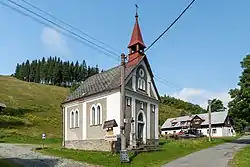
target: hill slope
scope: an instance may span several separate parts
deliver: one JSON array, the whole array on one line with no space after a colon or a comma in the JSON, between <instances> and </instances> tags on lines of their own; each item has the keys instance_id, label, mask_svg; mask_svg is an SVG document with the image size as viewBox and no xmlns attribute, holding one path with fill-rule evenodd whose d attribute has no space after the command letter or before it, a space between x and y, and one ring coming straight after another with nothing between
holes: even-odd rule
<instances>
[{"instance_id":1,"label":"hill slope","mask_svg":"<svg viewBox=\"0 0 250 167\"><path fill-rule=\"evenodd\" d=\"M0 102L6 103L7 107L0 115L0 139L1 137L1 133L6 135L20 135L32 137L41 138L41 133L46 133L50 137L60 137L62 133L62 115L60 105L65 98L69 92L68 88L46 85L22 81L12 77L0 76ZM171 97L165 96L161 98L159 122L161 126L167 118L180 116L184 114L197 112L201 110L200 106L194 105Z\"/></svg>"},{"instance_id":2,"label":"hill slope","mask_svg":"<svg viewBox=\"0 0 250 167\"><path fill-rule=\"evenodd\" d=\"M60 104L65 98L69 92L69 90L65 88L34 83L30 83L22 81L12 77L0 76L0 102L6 103L7 107L4 111L4 113L12 116L13 117L0 116L0 126L1 130L8 130L23 135L36 136L40 137L42 133L46 133L51 136L59 136L61 133L61 118L62 120Z\"/></svg>"}]
</instances>

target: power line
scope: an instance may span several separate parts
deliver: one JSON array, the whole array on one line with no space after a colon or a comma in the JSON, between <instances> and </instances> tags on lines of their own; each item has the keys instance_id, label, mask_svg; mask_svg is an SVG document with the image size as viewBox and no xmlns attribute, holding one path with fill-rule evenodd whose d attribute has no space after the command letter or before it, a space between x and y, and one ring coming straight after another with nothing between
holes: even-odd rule
<instances>
[{"instance_id":1,"label":"power line","mask_svg":"<svg viewBox=\"0 0 250 167\"><path fill-rule=\"evenodd\" d=\"M73 26L68 23L65 23L67 22L61 20L49 13L34 5L30 3L25 0L20 0L27 4L41 12L49 16L63 24L66 25L71 28L81 33L94 40L106 46L115 51L119 54L121 53L121 52L115 49L109 45L105 43L100 40L89 35L83 31Z\"/></svg>"},{"instance_id":2,"label":"power line","mask_svg":"<svg viewBox=\"0 0 250 167\"><path fill-rule=\"evenodd\" d=\"M145 52L151 48L165 33L177 22L180 18L188 9L195 1L196 0L192 0L191 2L182 12L170 25L165 31L164 29L164 32L157 38L153 41L145 51Z\"/></svg>"},{"instance_id":3,"label":"power line","mask_svg":"<svg viewBox=\"0 0 250 167\"><path fill-rule=\"evenodd\" d=\"M154 74L155 79L156 79L162 83L169 86L174 88L178 91L180 91L184 89L182 88L181 87L174 84L172 84L164 79L155 75Z\"/></svg>"},{"instance_id":4,"label":"power line","mask_svg":"<svg viewBox=\"0 0 250 167\"><path fill-rule=\"evenodd\" d=\"M60 28L77 37L97 47L101 49L102 49L112 55L109 56L113 55L112 57L116 59L117 61L117 56L116 56L117 54L93 42L79 35L74 32L69 30L58 24L42 16L27 8L17 3L12 1L13 0L6 0L25 10L42 19ZM2 4L13 9L13 7L9 7L11 6L2 2L1 4Z\"/></svg>"},{"instance_id":5,"label":"power line","mask_svg":"<svg viewBox=\"0 0 250 167\"><path fill-rule=\"evenodd\" d=\"M156 79L162 83L166 85L174 88L178 91L181 91L183 88L175 84L172 84L168 81L163 78L160 77L154 74L155 79ZM126 63L127 63L131 62L140 57L142 56L136 56L136 57L132 59L127 61Z\"/></svg>"},{"instance_id":6,"label":"power line","mask_svg":"<svg viewBox=\"0 0 250 167\"><path fill-rule=\"evenodd\" d=\"M7 0L10 2L23 9L44 20L60 28L69 33L74 35L75 36L71 36L67 34L64 32L60 31L62 34L71 38L92 48L102 52L104 54L115 59L115 60L119 60L120 59L116 56L115 55L114 57L115 53L108 50L84 38L77 34L50 20L40 15L25 7L19 4L12 1L13 0ZM20 10L3 2L0 2L0 4L1 4L21 14L30 18L39 23L53 28L52 26L38 19L37 18L27 14ZM155 76L156 79L166 85L177 88L179 91L183 89L182 88L178 86L170 84L169 82L162 78ZM128 61L127 63L132 61L139 57L140 56L138 56L133 59ZM103 51L104 50L108 52L110 53L107 53ZM59 20L60 22L64 23L63 22L58 19L56 20ZM67 22L63 24L66 24L67 26ZM85 41L87 41L89 43L84 42ZM77 29L78 28L73 28L76 29L77 31ZM82 30L78 30L79 32L80 31ZM26 2L23 0L22 0L22 1ZM53 17L52 14L51 17ZM69 27L71 26L69 25L68 25ZM93 37L92 37L93 39L95 38ZM102 49L104 49L103 50L99 50ZM43 12L46 13L48 12ZM49 13L48 15L50 15ZM84 33L83 31L82 33ZM76 38L77 36L78 38ZM79 37L80 39L78 39ZM81 38L82 40L80 40ZM83 39L84 41L82 41ZM94 47L95 45L96 47ZM39 8L38 9L39 11Z\"/></svg>"},{"instance_id":7,"label":"power line","mask_svg":"<svg viewBox=\"0 0 250 167\"><path fill-rule=\"evenodd\" d=\"M64 35L77 41L100 52L103 54L105 54L105 55L115 59L116 60L118 60L117 57L112 57L114 56L110 54L105 52L102 50L87 43L82 40L79 40L81 39L74 37L76 36L72 36L58 29L58 31ZM2 3L2 5L7 7L15 11L20 14L30 18L36 22L37 22L46 26L53 28L52 26L44 22L43 22L35 17L23 12L24 11L18 10L18 9L11 6L2 2L0 2L1 5Z\"/></svg>"}]
</instances>

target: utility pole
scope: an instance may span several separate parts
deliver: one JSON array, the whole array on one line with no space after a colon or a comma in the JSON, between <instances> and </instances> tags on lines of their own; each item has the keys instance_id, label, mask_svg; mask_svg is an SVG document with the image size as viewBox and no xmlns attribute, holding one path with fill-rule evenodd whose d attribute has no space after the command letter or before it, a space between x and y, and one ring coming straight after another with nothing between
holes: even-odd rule
<instances>
[{"instance_id":1,"label":"utility pole","mask_svg":"<svg viewBox=\"0 0 250 167\"><path fill-rule=\"evenodd\" d=\"M121 104L120 111L120 127L121 145L120 158L121 162L129 162L128 154L126 150L126 139L125 132L124 119L125 113L124 115L125 109L125 61L126 57L124 53L122 53L121 56L121 96L120 100Z\"/></svg>"},{"instance_id":2,"label":"utility pole","mask_svg":"<svg viewBox=\"0 0 250 167\"><path fill-rule=\"evenodd\" d=\"M209 100L208 101L208 105L209 109L208 113L209 121L209 142L211 142L211 102L213 101Z\"/></svg>"}]
</instances>

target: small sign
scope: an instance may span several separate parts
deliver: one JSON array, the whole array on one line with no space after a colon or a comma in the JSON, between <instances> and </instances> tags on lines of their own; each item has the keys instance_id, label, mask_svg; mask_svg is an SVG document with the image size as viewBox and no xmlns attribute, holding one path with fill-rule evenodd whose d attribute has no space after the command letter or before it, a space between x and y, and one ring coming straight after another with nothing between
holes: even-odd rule
<instances>
[{"instance_id":1,"label":"small sign","mask_svg":"<svg viewBox=\"0 0 250 167\"><path fill-rule=\"evenodd\" d=\"M120 154L120 161L123 162L127 163L130 162L127 150L123 150L123 152L121 149Z\"/></svg>"},{"instance_id":2,"label":"small sign","mask_svg":"<svg viewBox=\"0 0 250 167\"><path fill-rule=\"evenodd\" d=\"M42 135L42 139L46 139L46 134L44 132Z\"/></svg>"},{"instance_id":3,"label":"small sign","mask_svg":"<svg viewBox=\"0 0 250 167\"><path fill-rule=\"evenodd\" d=\"M117 135L105 135L104 139L107 141L117 141Z\"/></svg>"}]
</instances>

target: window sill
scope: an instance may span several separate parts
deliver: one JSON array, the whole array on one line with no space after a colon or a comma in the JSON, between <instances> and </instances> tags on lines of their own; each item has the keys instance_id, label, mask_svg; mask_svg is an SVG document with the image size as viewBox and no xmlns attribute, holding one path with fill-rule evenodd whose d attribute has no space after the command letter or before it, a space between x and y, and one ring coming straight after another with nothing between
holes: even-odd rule
<instances>
[{"instance_id":1,"label":"window sill","mask_svg":"<svg viewBox=\"0 0 250 167\"><path fill-rule=\"evenodd\" d=\"M72 127L69 129L77 129L81 127L79 127Z\"/></svg>"},{"instance_id":2,"label":"window sill","mask_svg":"<svg viewBox=\"0 0 250 167\"><path fill-rule=\"evenodd\" d=\"M95 125L90 125L90 127L101 126L103 125L101 124L93 124Z\"/></svg>"}]
</instances>

